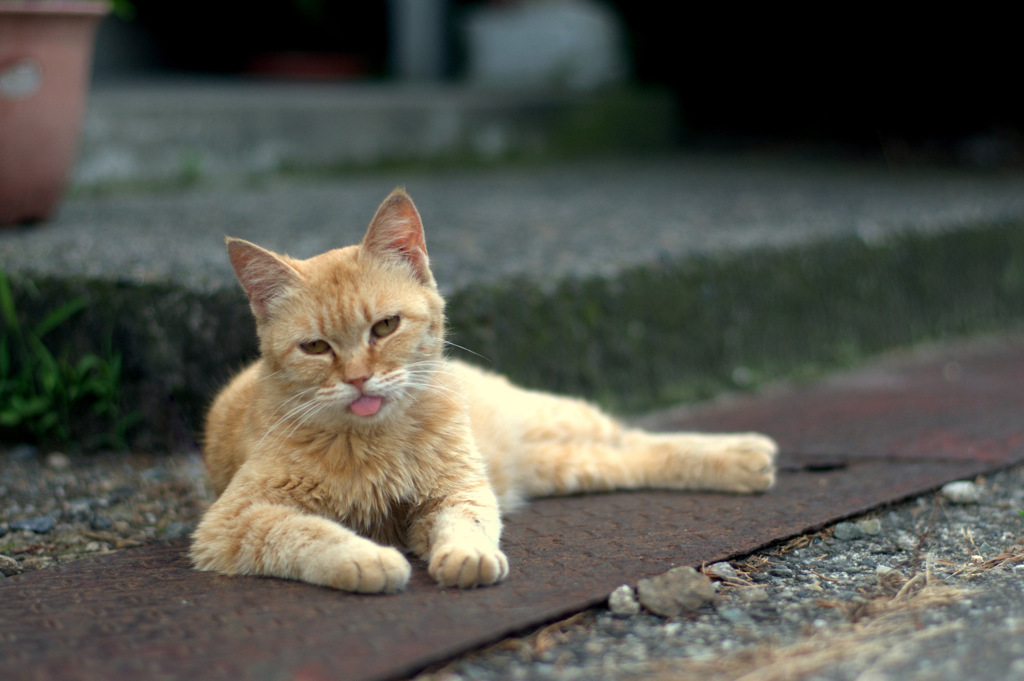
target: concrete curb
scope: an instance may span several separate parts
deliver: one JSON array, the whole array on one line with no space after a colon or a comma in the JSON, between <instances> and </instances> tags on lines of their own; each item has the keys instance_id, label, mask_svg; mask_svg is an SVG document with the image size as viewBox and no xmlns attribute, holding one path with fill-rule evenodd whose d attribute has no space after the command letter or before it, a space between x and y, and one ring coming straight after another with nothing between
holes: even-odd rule
<instances>
[{"instance_id":1,"label":"concrete curb","mask_svg":"<svg viewBox=\"0 0 1024 681\"><path fill-rule=\"evenodd\" d=\"M656 90L618 89L583 95L560 92L513 91L461 86L388 87L363 84L325 84L188 80L184 82L126 84L98 89L91 96L74 183L80 189L120 185L141 186L257 176L286 171L355 170L396 164L492 162L515 158L550 158L585 150L601 152L666 148L673 140L677 113L671 93Z\"/></svg>"},{"instance_id":2,"label":"concrete curb","mask_svg":"<svg viewBox=\"0 0 1024 681\"><path fill-rule=\"evenodd\" d=\"M1024 320L1024 223L1010 222L926 233L901 232L870 243L856 237L841 237L785 248L759 248L735 254L694 255L626 269L614 275L568 279L550 288L524 278L459 288L448 293L451 341L476 353L466 358L493 368L528 386L583 395L626 413L709 396L724 389L748 388L776 378L805 375L847 364L884 349L947 336L1002 328ZM39 319L53 306L77 297L87 301L86 309L61 329L61 345L68 349L113 346L123 357L125 403L142 417L131 444L149 449L190 447L209 399L227 376L255 354L253 326L241 291L200 292L175 284L112 283L94 279L11 275L18 307L30 319Z\"/></svg>"}]
</instances>

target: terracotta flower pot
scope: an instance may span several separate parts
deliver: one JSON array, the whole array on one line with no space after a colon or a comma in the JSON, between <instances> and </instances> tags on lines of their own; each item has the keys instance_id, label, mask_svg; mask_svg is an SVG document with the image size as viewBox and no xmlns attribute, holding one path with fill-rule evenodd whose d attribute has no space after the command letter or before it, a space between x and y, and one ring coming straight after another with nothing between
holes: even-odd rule
<instances>
[{"instance_id":1,"label":"terracotta flower pot","mask_svg":"<svg viewBox=\"0 0 1024 681\"><path fill-rule=\"evenodd\" d=\"M109 10L107 2L69 1L35 2L9 2L0 0L0 226L45 220L51 215L63 192L74 163L87 94L95 36L99 21Z\"/></svg>"}]
</instances>

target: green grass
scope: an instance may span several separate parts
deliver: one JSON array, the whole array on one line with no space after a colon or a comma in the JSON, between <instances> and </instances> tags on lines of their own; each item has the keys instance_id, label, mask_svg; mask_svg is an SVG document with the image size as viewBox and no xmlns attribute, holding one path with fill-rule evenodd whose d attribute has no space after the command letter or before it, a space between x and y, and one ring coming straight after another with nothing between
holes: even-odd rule
<instances>
[{"instance_id":1,"label":"green grass","mask_svg":"<svg viewBox=\"0 0 1024 681\"><path fill-rule=\"evenodd\" d=\"M121 411L121 358L108 347L100 354L86 353L73 360L66 354L54 354L46 340L53 336L74 317L82 312L87 304L83 299L73 299L54 308L41 320L29 326L25 325L15 305L11 285L6 275L0 270L0 319L4 325L0 329L0 431L4 440L33 442L41 445L83 448L124 446L127 431L133 420ZM91 435L88 442L79 437L76 423L84 419L107 426L100 435Z\"/></svg>"}]
</instances>

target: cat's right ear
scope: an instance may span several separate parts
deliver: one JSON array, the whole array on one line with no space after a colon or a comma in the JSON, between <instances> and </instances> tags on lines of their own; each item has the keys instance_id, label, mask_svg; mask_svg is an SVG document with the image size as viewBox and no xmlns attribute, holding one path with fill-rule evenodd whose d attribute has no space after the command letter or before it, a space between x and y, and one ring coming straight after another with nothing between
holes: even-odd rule
<instances>
[{"instance_id":1,"label":"cat's right ear","mask_svg":"<svg viewBox=\"0 0 1024 681\"><path fill-rule=\"evenodd\" d=\"M245 240L228 237L226 243L229 258L237 278L245 291L254 315L258 321L263 322L271 317L275 301L279 299L292 287L300 282L301 276L297 270L277 255Z\"/></svg>"}]
</instances>

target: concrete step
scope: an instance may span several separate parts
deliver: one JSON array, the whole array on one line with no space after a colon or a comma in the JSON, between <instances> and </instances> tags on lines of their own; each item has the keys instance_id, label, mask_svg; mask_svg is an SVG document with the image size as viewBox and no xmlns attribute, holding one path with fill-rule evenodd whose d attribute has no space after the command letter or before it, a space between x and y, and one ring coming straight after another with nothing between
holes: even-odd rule
<instances>
[{"instance_id":1,"label":"concrete step","mask_svg":"<svg viewBox=\"0 0 1024 681\"><path fill-rule=\"evenodd\" d=\"M119 81L96 88L91 94L74 184L78 188L127 184L186 183L290 171L359 169L389 164L490 162L562 155L584 148L597 151L666 148L675 136L676 112L673 98L665 91L624 88L594 93L571 93L566 91L494 90L479 86L434 84L396 86L367 83L330 83L190 78L185 80L128 82Z\"/></svg>"},{"instance_id":2,"label":"concrete step","mask_svg":"<svg viewBox=\"0 0 1024 681\"><path fill-rule=\"evenodd\" d=\"M883 349L939 337L1005 327L1024 320L1024 176L847 164L768 157L691 155L437 171L395 169L327 177L268 176L245 183L213 183L153 192L80 194L68 201L52 224L0 233L0 265L14 280L17 306L27 318L38 319L63 301L82 297L88 307L50 337L79 353L111 346L123 357L124 396L142 418L134 443L157 449L189 445L210 396L256 350L248 310L223 252L223 236L235 235L301 257L358 241L379 201L396 185L405 185L422 210L435 274L449 300L451 340L477 353L472 358L529 385L585 395L619 411L634 412L853 362Z\"/></svg>"}]
</instances>

